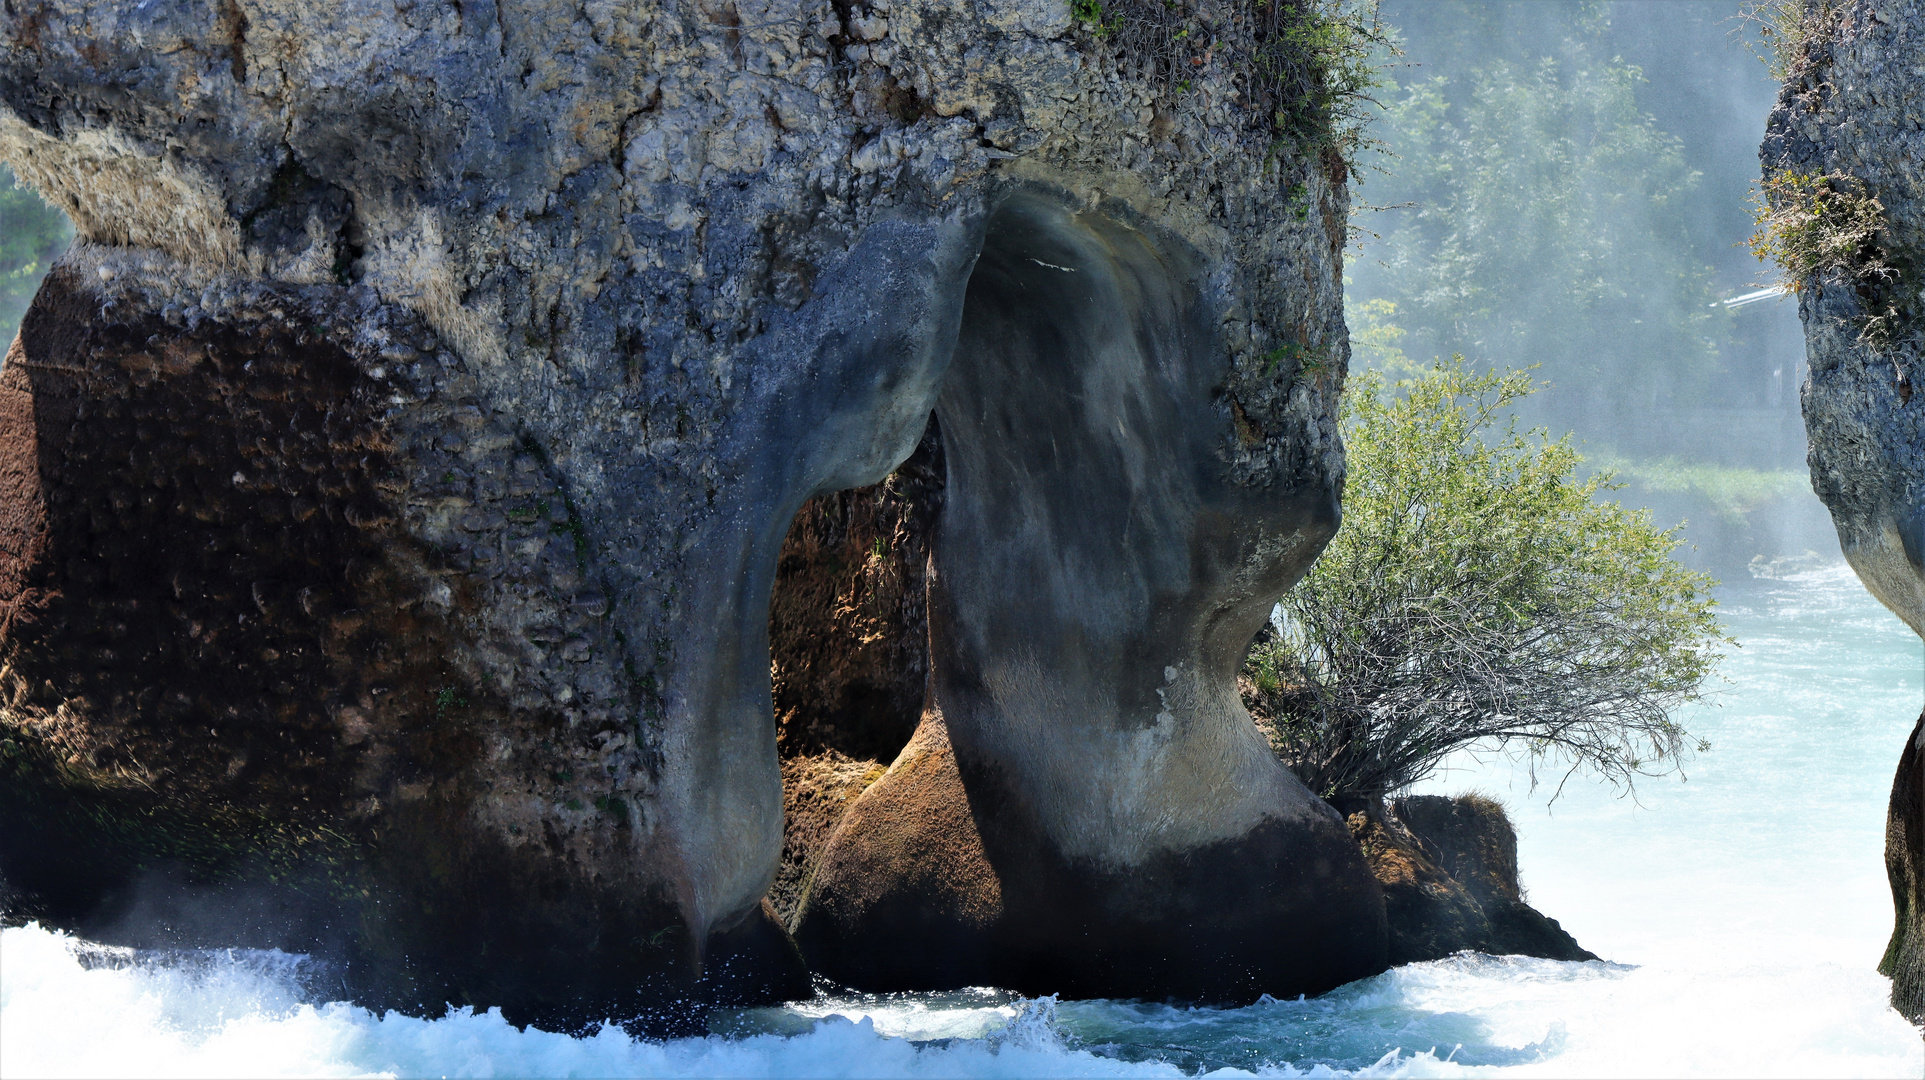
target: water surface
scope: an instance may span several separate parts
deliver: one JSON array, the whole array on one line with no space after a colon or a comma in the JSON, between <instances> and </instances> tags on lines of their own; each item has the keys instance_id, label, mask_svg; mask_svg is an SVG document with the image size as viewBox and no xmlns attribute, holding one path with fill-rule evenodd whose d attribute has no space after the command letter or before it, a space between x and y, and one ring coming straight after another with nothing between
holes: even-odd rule
<instances>
[{"instance_id":1,"label":"water surface","mask_svg":"<svg viewBox=\"0 0 1925 1080\"><path fill-rule=\"evenodd\" d=\"M1873 971L1890 929L1891 907L1882 867L1883 811L1899 749L1925 696L1920 642L1839 567L1725 590L1723 610L1734 647L1717 700L1681 718L1714 748L1691 763L1685 779L1650 780L1630 799L1578 777L1553 802L1554 774L1533 789L1527 772L1507 761L1458 758L1423 790L1449 793L1475 787L1509 802L1520 831L1520 860L1531 900L1606 959L1588 964L1468 955L1398 969L1313 1000L1264 1001L1243 1009L1193 1009L1125 1002L1032 1000L989 989L940 995L828 996L786 1008L717 1014L711 1037L651 1044L609 1028L585 1039L511 1027L496 1014L462 1010L434 1020L377 1014L305 989L324 982L305 959L268 951L161 955L99 948L34 927L0 930L0 1074L98 1076L1025 1076L1925 1076L1925 1042L1885 1004L1889 985Z\"/></svg>"}]
</instances>

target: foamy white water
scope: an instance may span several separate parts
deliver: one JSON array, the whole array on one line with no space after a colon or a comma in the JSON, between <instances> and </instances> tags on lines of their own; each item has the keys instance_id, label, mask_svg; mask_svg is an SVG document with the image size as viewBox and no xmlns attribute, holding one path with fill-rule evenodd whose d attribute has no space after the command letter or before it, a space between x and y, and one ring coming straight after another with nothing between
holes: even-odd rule
<instances>
[{"instance_id":1,"label":"foamy white water","mask_svg":"<svg viewBox=\"0 0 1925 1080\"><path fill-rule=\"evenodd\" d=\"M1509 801L1521 833L1520 858L1533 901L1608 960L1588 964L1470 956L1402 968L1310 1001L1268 1001L1243 1009L1186 1009L1122 1002L1031 1001L991 990L941 995L824 998L790 1007L717 1014L710 1037L651 1044L610 1028L583 1039L511 1027L496 1014L463 1011L432 1020L378 1014L310 992L311 965L281 953L242 952L160 956L101 949L33 926L0 930L0 1076L454 1076L943 1077L1256 1075L1273 1076L1925 1076L1925 1042L1886 1005L1887 983L1874 972L1892 917L1881 861L1885 801L1900 745L1925 696L1920 643L1841 567L1725 594L1727 625L1737 639L1720 703L1684 717L1715 749L1692 764L1688 782L1650 781L1632 802L1579 779L1553 804L1510 764L1459 761L1426 790L1479 788Z\"/></svg>"}]
</instances>

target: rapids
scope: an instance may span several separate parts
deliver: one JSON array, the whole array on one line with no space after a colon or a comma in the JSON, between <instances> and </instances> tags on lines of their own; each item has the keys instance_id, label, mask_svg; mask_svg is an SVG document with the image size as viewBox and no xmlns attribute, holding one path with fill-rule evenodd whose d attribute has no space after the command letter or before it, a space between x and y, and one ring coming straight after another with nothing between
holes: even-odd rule
<instances>
[{"instance_id":1,"label":"rapids","mask_svg":"<svg viewBox=\"0 0 1925 1080\"><path fill-rule=\"evenodd\" d=\"M1509 802L1520 833L1520 863L1531 900L1607 961L1572 963L1467 955L1398 969L1313 1000L1263 1001L1242 1009L1196 1009L1127 1002L1028 1000L994 990L882 997L828 994L784 1008L715 1014L709 1037L651 1044L609 1027L583 1038L513 1028L494 1013L457 1010L435 1020L378 1014L327 998L325 973L303 958L269 951L144 954L92 945L30 925L0 929L0 1074L8 1076L823 1076L1626 1076L1925 1075L1925 1042L1884 1003L1888 985L1873 971L1892 920L1880 849L1890 773L1925 691L1920 642L1837 565L1782 581L1743 582L1721 593L1731 649L1715 701L1680 718L1713 748L1690 763L1686 779L1651 779L1630 799L1576 776L1553 802L1559 776L1540 771L1537 787L1514 762L1460 758L1423 786L1428 791L1482 790Z\"/></svg>"}]
</instances>

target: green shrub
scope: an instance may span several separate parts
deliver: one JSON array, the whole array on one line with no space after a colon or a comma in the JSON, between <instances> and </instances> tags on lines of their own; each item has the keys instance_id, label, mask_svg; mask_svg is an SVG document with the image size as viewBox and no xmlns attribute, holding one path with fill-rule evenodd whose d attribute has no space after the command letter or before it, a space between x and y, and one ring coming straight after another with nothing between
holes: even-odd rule
<instances>
[{"instance_id":1,"label":"green shrub","mask_svg":"<svg viewBox=\"0 0 1925 1080\"><path fill-rule=\"evenodd\" d=\"M1502 420L1533 387L1527 372L1470 374L1461 359L1406 382L1390 385L1374 372L1352 378L1343 403L1348 462L1344 525L1309 573L1280 603L1283 631L1254 646L1244 668L1245 699L1279 754L1320 795L1340 805L1378 798L1424 778L1452 750L1477 746L1521 752L1531 762L1589 769L1619 784L1676 768L1689 744L1670 713L1697 696L1716 661L1719 636L1708 579L1674 561L1678 530L1658 530L1648 515L1596 497L1613 488L1608 473L1579 478L1580 458L1569 442Z\"/></svg>"},{"instance_id":2,"label":"green shrub","mask_svg":"<svg viewBox=\"0 0 1925 1080\"><path fill-rule=\"evenodd\" d=\"M1754 217L1757 227L1749 243L1753 254L1782 268L1782 284L1795 292L1826 272L1841 272L1854 282L1879 282L1895 275L1877 241L1885 222L1885 208L1858 179L1840 171L1820 175L1784 170L1762 182L1753 195Z\"/></svg>"},{"instance_id":3,"label":"green shrub","mask_svg":"<svg viewBox=\"0 0 1925 1080\"><path fill-rule=\"evenodd\" d=\"M1353 170L1359 153L1372 144L1365 134L1375 90L1386 83L1382 66L1398 52L1372 0L1254 0L1251 13L1259 26L1260 39L1252 65L1252 82L1261 96L1266 94L1273 110L1272 122L1279 139L1305 151L1332 155L1343 163L1345 174Z\"/></svg>"},{"instance_id":4,"label":"green shrub","mask_svg":"<svg viewBox=\"0 0 1925 1080\"><path fill-rule=\"evenodd\" d=\"M1841 277L1857 292L1865 313L1859 320L1860 342L1877 346L1888 340L1899 313L1886 295L1901 276L1880 239L1885 227L1885 207L1858 178L1842 172L1812 174L1786 169L1766 179L1752 192L1755 228L1749 244L1754 255L1781 268L1780 283L1794 293L1828 276Z\"/></svg>"}]
</instances>

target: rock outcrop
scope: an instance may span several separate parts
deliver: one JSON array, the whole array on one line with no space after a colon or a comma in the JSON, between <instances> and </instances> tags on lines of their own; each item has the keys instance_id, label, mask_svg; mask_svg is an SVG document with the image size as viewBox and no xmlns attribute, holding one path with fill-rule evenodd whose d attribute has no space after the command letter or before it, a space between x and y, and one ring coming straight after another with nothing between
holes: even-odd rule
<instances>
[{"instance_id":1,"label":"rock outcrop","mask_svg":"<svg viewBox=\"0 0 1925 1080\"><path fill-rule=\"evenodd\" d=\"M1811 275L1797 284L1811 374L1802 396L1813 487L1831 512L1844 554L1868 589L1915 630L1925 636L1925 401L1913 401L1925 351L1925 294L1925 136L1917 121L1925 112L1925 87L1916 74L1925 60L1925 7L1914 0L1856 0L1812 9L1809 32L1771 116L1760 156L1766 177L1841 175L1841 183L1879 201L1883 224L1860 258L1883 265L1889 273L1857 273L1852 265ZM1886 845L1898 920L1881 971L1893 978L1893 1005L1914 1021L1925 1021L1925 935L1919 920L1925 901L1917 868L1925 864L1925 821L1920 818L1917 733L1905 745L1892 798Z\"/></svg>"},{"instance_id":2,"label":"rock outcrop","mask_svg":"<svg viewBox=\"0 0 1925 1080\"><path fill-rule=\"evenodd\" d=\"M1334 528L1342 462L1332 413L1346 355L1339 282L1347 196L1341 160L1278 138L1275 65L1287 3L1137 4L1125 35L1092 35L1059 0L916 4L508 2L319 5L263 0L154 5L50 0L0 12L0 157L73 217L80 237L37 297L0 375L0 864L17 910L115 939L293 945L337 955L370 1004L505 1006L511 1019L567 1024L633 1016L671 1027L695 1002L767 1000L806 991L804 964L763 898L783 859L783 799L771 689L770 614L783 541L805 501L882 482L940 416L947 482L929 565L929 711L915 743L839 825L799 924L822 966L854 975L896 939L865 888L908 902L926 874L976 874L961 892L921 898L945 946L1000 941L970 904L998 889L1005 922L1050 915L1013 946L1031 965L1025 986L1086 993L1297 994L1382 968L1383 900L1342 825L1271 759L1237 701L1231 675L1245 642ZM910 822L888 793L948 783L944 816ZM833 868L861 855L882 875L856 886ZM840 686L881 660L852 656Z\"/></svg>"},{"instance_id":3,"label":"rock outcrop","mask_svg":"<svg viewBox=\"0 0 1925 1080\"><path fill-rule=\"evenodd\" d=\"M1462 949L1501 955L1523 955L1561 960L1596 960L1559 923L1527 904L1519 875L1516 834L1501 803L1478 795L1450 796L1408 796L1391 801L1382 813L1354 812L1349 819L1385 892L1393 963L1440 958Z\"/></svg>"},{"instance_id":4,"label":"rock outcrop","mask_svg":"<svg viewBox=\"0 0 1925 1080\"><path fill-rule=\"evenodd\" d=\"M1878 970L1893 980L1893 1003L1915 1022L1925 1021L1925 714L1921 715L1901 754L1888 807L1885 858L1895 909L1895 928Z\"/></svg>"}]
</instances>

